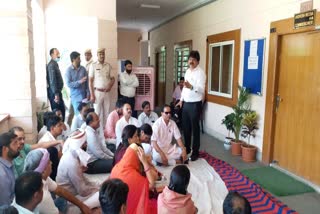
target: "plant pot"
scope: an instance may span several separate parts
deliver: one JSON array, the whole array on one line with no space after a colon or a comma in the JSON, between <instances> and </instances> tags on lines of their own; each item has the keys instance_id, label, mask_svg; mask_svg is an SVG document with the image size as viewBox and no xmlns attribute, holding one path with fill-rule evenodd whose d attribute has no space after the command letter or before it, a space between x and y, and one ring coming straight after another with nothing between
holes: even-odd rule
<instances>
[{"instance_id":1,"label":"plant pot","mask_svg":"<svg viewBox=\"0 0 320 214\"><path fill-rule=\"evenodd\" d=\"M257 148L254 146L246 144L242 144L244 145L241 145L242 153L242 157L243 161L248 162L255 162L256 160L256 156Z\"/></svg>"},{"instance_id":2,"label":"plant pot","mask_svg":"<svg viewBox=\"0 0 320 214\"><path fill-rule=\"evenodd\" d=\"M242 153L241 146L243 142L239 140L240 141L232 140L231 143L231 151L232 155L237 156L241 156L241 151Z\"/></svg>"},{"instance_id":3,"label":"plant pot","mask_svg":"<svg viewBox=\"0 0 320 214\"><path fill-rule=\"evenodd\" d=\"M226 150L230 150L231 146L231 140L233 140L233 138L229 137L225 137L224 144L225 151Z\"/></svg>"}]
</instances>

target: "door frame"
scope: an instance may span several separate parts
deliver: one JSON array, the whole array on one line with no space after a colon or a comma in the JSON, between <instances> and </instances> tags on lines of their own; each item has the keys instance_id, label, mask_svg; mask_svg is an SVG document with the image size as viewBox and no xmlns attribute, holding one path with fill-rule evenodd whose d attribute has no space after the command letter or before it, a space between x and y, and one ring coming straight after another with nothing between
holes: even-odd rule
<instances>
[{"instance_id":1,"label":"door frame","mask_svg":"<svg viewBox=\"0 0 320 214\"><path fill-rule=\"evenodd\" d=\"M279 63L280 53L279 53L281 38L284 35L315 31L316 31L315 26L316 26L320 25L320 12L317 12L314 26L310 26L298 29L294 29L294 18L290 18L272 22L270 25L269 50L268 67L267 81L266 102L265 115L263 144L262 159L263 163L268 164L272 162L273 160L274 138L275 134L275 123L276 117L275 113L276 93L278 89Z\"/></svg>"},{"instance_id":2,"label":"door frame","mask_svg":"<svg viewBox=\"0 0 320 214\"><path fill-rule=\"evenodd\" d=\"M166 52L167 50L165 45L162 45L155 48L155 99L155 107L158 106L159 106L158 94L159 92L159 76L158 72L160 67L158 58L161 53L161 49L164 48ZM164 97L164 101L163 101L165 104L166 96L166 86L167 68L167 52L165 55L165 82Z\"/></svg>"}]
</instances>

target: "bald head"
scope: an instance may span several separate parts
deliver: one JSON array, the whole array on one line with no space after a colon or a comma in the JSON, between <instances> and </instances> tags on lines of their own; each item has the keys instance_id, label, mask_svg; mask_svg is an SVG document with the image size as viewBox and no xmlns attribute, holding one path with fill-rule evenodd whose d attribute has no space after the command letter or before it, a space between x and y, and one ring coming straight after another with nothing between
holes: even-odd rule
<instances>
[{"instance_id":1,"label":"bald head","mask_svg":"<svg viewBox=\"0 0 320 214\"><path fill-rule=\"evenodd\" d=\"M99 128L100 126L100 120L98 116L95 112L91 112L87 115L86 120L86 124L95 130Z\"/></svg>"},{"instance_id":2,"label":"bald head","mask_svg":"<svg viewBox=\"0 0 320 214\"><path fill-rule=\"evenodd\" d=\"M242 196L237 192L229 192L225 199L223 203L223 213L226 214L251 214L251 208L250 204L246 198Z\"/></svg>"}]
</instances>

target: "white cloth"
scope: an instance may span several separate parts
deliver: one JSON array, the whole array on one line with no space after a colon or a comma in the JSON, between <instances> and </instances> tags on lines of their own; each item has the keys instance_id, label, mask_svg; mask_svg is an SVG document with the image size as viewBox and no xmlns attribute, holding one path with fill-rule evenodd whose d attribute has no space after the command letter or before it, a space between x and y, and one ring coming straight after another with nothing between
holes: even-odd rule
<instances>
[{"instance_id":1,"label":"white cloth","mask_svg":"<svg viewBox=\"0 0 320 214\"><path fill-rule=\"evenodd\" d=\"M137 77L132 71L129 75L126 71L122 72L121 72L119 77L120 81L120 94L127 97L134 97L135 95L136 89L139 85L139 82Z\"/></svg>"},{"instance_id":2,"label":"white cloth","mask_svg":"<svg viewBox=\"0 0 320 214\"><path fill-rule=\"evenodd\" d=\"M57 140L61 140L65 141L69 136L71 132L70 133L70 128L69 124L67 124L66 122L64 123L66 127L66 130L64 130L63 129L62 134L57 137Z\"/></svg>"},{"instance_id":3,"label":"white cloth","mask_svg":"<svg viewBox=\"0 0 320 214\"><path fill-rule=\"evenodd\" d=\"M53 135L48 131L47 131L38 142L39 143L41 143L51 141L55 141L58 139L55 139ZM61 145L62 144L59 144L54 147L57 148L58 151L61 151L62 150Z\"/></svg>"},{"instance_id":4,"label":"white cloth","mask_svg":"<svg viewBox=\"0 0 320 214\"><path fill-rule=\"evenodd\" d=\"M12 204L11 205L16 208L19 214L39 214L39 211L37 206L36 209L32 211L29 210L17 204L15 200L14 200Z\"/></svg>"},{"instance_id":5,"label":"white cloth","mask_svg":"<svg viewBox=\"0 0 320 214\"><path fill-rule=\"evenodd\" d=\"M128 122L126 121L124 116L119 120L117 121L116 126L116 136L117 140L116 147L118 147L122 140L121 135L122 137L122 132L125 126L130 125L135 125L138 129L141 125L140 122L135 118L134 117L130 117Z\"/></svg>"},{"instance_id":6,"label":"white cloth","mask_svg":"<svg viewBox=\"0 0 320 214\"><path fill-rule=\"evenodd\" d=\"M90 68L93 62L93 61L92 57L88 62L87 60L85 67L88 74L90 69Z\"/></svg>"},{"instance_id":7,"label":"white cloth","mask_svg":"<svg viewBox=\"0 0 320 214\"><path fill-rule=\"evenodd\" d=\"M157 114L155 112L151 112L149 116L148 116L143 112L139 115L138 120L140 123L142 125L146 123L150 125L151 126L153 125L155 121L159 118Z\"/></svg>"},{"instance_id":8,"label":"white cloth","mask_svg":"<svg viewBox=\"0 0 320 214\"><path fill-rule=\"evenodd\" d=\"M222 206L224 199L228 193L228 191L225 184L219 175L204 159L201 158L196 161L190 162L187 166L191 173L190 180L187 191L192 194L192 199L198 209L198 214L223 214L223 210ZM166 179L162 179L162 181L157 181L156 186L168 185L170 181L170 176L173 166L165 167L160 167L156 166L157 170L162 173L163 173Z\"/></svg>"},{"instance_id":9,"label":"white cloth","mask_svg":"<svg viewBox=\"0 0 320 214\"><path fill-rule=\"evenodd\" d=\"M91 156L88 162L89 163L93 162L99 159L113 159L114 154L109 150L106 146L105 140L103 134L102 136L98 130L94 130L92 127L88 126L86 127L87 141L87 153Z\"/></svg>"},{"instance_id":10,"label":"white cloth","mask_svg":"<svg viewBox=\"0 0 320 214\"><path fill-rule=\"evenodd\" d=\"M180 100L182 91L179 85L177 86L176 87L172 95L172 97L176 99L176 100Z\"/></svg>"},{"instance_id":11,"label":"white cloth","mask_svg":"<svg viewBox=\"0 0 320 214\"><path fill-rule=\"evenodd\" d=\"M54 192L57 188L58 184L49 177L45 180L42 180L43 184L43 198L41 202L40 202L38 206L39 210L40 213L51 214L58 214L59 212L58 208L55 205L52 197L50 192Z\"/></svg>"},{"instance_id":12,"label":"white cloth","mask_svg":"<svg viewBox=\"0 0 320 214\"><path fill-rule=\"evenodd\" d=\"M184 87L181 94L181 100L187 102L197 102L202 101L203 97L204 97L205 87L206 76L204 72L200 67L199 64L197 67L192 70L190 68L188 69L187 70L185 74L185 81L188 81L193 87L193 89L192 90L188 88Z\"/></svg>"},{"instance_id":13,"label":"white cloth","mask_svg":"<svg viewBox=\"0 0 320 214\"><path fill-rule=\"evenodd\" d=\"M146 155L148 155L152 157L153 151L153 149L151 145L147 143L141 143L142 146Z\"/></svg>"}]
</instances>

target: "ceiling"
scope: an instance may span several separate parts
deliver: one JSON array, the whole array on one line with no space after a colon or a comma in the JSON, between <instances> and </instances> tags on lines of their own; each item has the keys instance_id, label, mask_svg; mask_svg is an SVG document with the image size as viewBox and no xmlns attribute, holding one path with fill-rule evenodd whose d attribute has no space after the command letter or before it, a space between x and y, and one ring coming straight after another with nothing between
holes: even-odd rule
<instances>
[{"instance_id":1,"label":"ceiling","mask_svg":"<svg viewBox=\"0 0 320 214\"><path fill-rule=\"evenodd\" d=\"M117 16L118 28L127 29L132 29L142 31L148 31L153 28L179 15L213 1L214 0L117 0ZM149 8L142 8L140 4L157 5L161 7L159 9Z\"/></svg>"}]
</instances>

